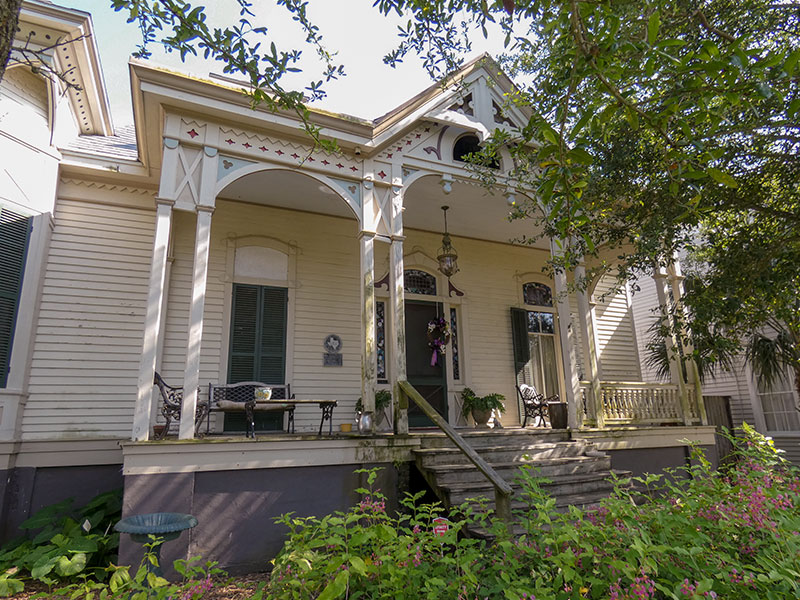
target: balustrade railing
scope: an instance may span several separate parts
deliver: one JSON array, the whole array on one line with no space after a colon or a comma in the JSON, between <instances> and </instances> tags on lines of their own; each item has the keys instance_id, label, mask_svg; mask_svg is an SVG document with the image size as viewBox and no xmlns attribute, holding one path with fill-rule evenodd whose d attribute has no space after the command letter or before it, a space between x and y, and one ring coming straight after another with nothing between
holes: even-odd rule
<instances>
[{"instance_id":1,"label":"balustrade railing","mask_svg":"<svg viewBox=\"0 0 800 600\"><path fill-rule=\"evenodd\" d=\"M688 396L688 415L685 416L678 385L637 382L603 382L600 386L601 401L599 405L603 408L603 419L606 424L651 424L684 423L688 420L692 422L700 422L700 413L694 389L686 389ZM590 397L591 387L590 382L582 382L584 399ZM592 419L591 408L587 401L586 417Z\"/></svg>"}]
</instances>

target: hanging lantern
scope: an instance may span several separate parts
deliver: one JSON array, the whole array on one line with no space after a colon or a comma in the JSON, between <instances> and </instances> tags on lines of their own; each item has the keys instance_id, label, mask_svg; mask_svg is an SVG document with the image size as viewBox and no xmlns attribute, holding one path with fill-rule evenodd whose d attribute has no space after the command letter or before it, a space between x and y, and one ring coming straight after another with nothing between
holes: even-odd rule
<instances>
[{"instance_id":1,"label":"hanging lantern","mask_svg":"<svg viewBox=\"0 0 800 600\"><path fill-rule=\"evenodd\" d=\"M444 217L444 234L442 240L442 245L438 252L437 261L438 259L438 268L440 272L449 278L459 271L457 263L458 255L451 243L447 227L447 222L446 213L449 208L448 206L442 206Z\"/></svg>"}]
</instances>

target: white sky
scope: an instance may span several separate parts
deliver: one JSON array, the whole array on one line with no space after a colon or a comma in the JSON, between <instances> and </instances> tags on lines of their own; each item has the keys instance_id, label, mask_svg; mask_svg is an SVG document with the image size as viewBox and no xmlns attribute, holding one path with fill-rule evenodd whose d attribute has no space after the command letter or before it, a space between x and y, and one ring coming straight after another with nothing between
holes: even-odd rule
<instances>
[{"instance_id":1,"label":"white sky","mask_svg":"<svg viewBox=\"0 0 800 600\"><path fill-rule=\"evenodd\" d=\"M312 106L368 119L372 119L384 114L432 84L417 56L409 56L399 68L393 69L382 63L383 56L397 45L397 25L404 22L400 19L383 17L372 5L373 0L311 0L307 13L320 28L327 49L338 52L339 63L344 65L347 76L323 86L329 96ZM109 0L54 0L59 4L91 12L115 125L132 124L128 67L128 59L141 39L136 25L126 23L126 15L112 11ZM302 89L308 81L321 79L321 67L311 47L304 45L304 37L285 9L277 6L273 0L254 0L255 25L265 25L279 49L302 48L304 57L303 72L291 80L284 80L284 86ZM179 55L164 53L157 44L153 44L151 61L200 76L207 76L209 71L222 73L222 63L208 64L199 59L192 59L182 66ZM235 0L213 0L206 2L210 23L221 26L238 20L238 6ZM502 36L487 40L477 30L473 39L473 48L466 61L488 50L494 57L502 52Z\"/></svg>"}]
</instances>

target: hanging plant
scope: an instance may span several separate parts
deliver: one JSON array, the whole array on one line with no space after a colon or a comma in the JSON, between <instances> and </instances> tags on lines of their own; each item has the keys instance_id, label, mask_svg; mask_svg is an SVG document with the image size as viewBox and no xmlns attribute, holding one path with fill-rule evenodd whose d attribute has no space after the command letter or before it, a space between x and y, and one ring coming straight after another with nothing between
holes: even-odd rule
<instances>
[{"instance_id":1,"label":"hanging plant","mask_svg":"<svg viewBox=\"0 0 800 600\"><path fill-rule=\"evenodd\" d=\"M444 317L437 317L428 322L427 329L428 346L432 349L431 367L437 364L439 356L444 356L446 352L446 347L450 339L451 335L450 325Z\"/></svg>"}]
</instances>

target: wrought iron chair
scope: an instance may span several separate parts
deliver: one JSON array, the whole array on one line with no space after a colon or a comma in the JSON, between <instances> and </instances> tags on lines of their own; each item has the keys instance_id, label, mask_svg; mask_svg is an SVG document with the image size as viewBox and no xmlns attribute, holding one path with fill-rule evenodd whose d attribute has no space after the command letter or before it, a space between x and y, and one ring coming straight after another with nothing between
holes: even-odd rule
<instances>
[{"instance_id":1,"label":"wrought iron chair","mask_svg":"<svg viewBox=\"0 0 800 600\"><path fill-rule=\"evenodd\" d=\"M557 401L557 396L546 398L532 386L527 384L521 384L516 387L523 404L524 412L524 417L522 427L526 427L528 418L531 418L534 425L543 427L549 425L548 402L553 400L554 397Z\"/></svg>"},{"instance_id":2,"label":"wrought iron chair","mask_svg":"<svg viewBox=\"0 0 800 600\"><path fill-rule=\"evenodd\" d=\"M154 379L154 385L157 386L162 397L161 412L165 419L165 425L163 429L159 434L155 435L155 439L161 440L165 438L168 432L173 419L179 422L181 417L183 394L183 388L170 386L163 379L158 372L155 372ZM201 424L208 414L209 406L206 401L201 401L198 387L198 397L195 415L195 435L198 436Z\"/></svg>"}]
</instances>

